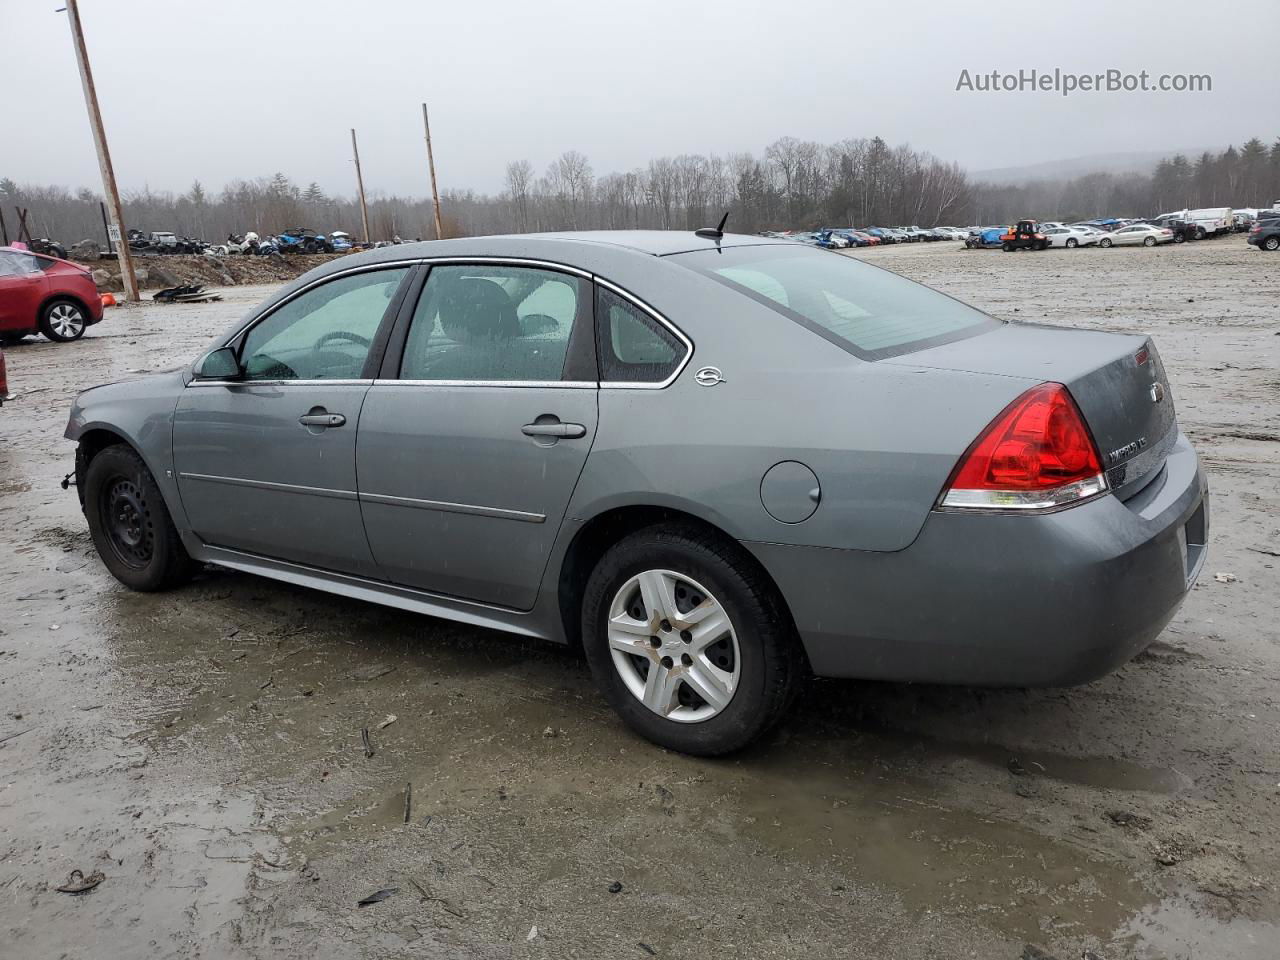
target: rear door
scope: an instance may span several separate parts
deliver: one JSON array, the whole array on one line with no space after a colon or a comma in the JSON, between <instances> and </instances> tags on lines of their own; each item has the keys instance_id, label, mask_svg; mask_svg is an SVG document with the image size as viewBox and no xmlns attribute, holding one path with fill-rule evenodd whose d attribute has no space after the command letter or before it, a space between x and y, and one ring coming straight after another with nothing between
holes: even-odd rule
<instances>
[{"instance_id":1,"label":"rear door","mask_svg":"<svg viewBox=\"0 0 1280 960\"><path fill-rule=\"evenodd\" d=\"M396 265L342 275L308 289L261 318L239 340L244 377L235 381L191 381L178 402L173 427L173 453L181 499L194 531L205 543L329 570L371 576L377 574L365 537L356 485L356 428L371 379L364 376L382 325L391 323L399 300L396 294L414 268Z\"/></svg>"},{"instance_id":2,"label":"rear door","mask_svg":"<svg viewBox=\"0 0 1280 960\"><path fill-rule=\"evenodd\" d=\"M381 575L392 582L437 593L517 609L531 609L566 508L596 434L598 387L594 362L590 279L567 269L492 261L435 265L431 270L406 328L392 338L382 375L366 396L359 427L356 459L365 529Z\"/></svg>"}]
</instances>

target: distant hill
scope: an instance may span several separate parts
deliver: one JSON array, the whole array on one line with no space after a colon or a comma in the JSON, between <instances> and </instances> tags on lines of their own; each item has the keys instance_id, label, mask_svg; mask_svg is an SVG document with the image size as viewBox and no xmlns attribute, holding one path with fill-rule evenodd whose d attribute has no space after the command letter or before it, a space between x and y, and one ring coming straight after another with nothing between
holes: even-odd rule
<instances>
[{"instance_id":1,"label":"distant hill","mask_svg":"<svg viewBox=\"0 0 1280 960\"><path fill-rule=\"evenodd\" d=\"M1018 166L971 171L969 175L971 180L982 182L1012 184L1077 177L1096 172L1123 173L1150 173L1160 160L1180 152L1190 158L1198 156L1204 149L1190 150L1171 149L1158 151L1122 152L1089 155Z\"/></svg>"}]
</instances>

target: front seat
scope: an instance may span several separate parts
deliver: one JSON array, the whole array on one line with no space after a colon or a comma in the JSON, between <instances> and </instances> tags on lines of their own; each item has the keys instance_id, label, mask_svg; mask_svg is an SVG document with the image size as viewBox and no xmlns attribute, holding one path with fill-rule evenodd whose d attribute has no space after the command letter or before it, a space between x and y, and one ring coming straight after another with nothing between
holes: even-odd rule
<instances>
[{"instance_id":1,"label":"front seat","mask_svg":"<svg viewBox=\"0 0 1280 960\"><path fill-rule=\"evenodd\" d=\"M491 280L474 277L464 277L453 281L442 293L438 309L442 330L453 341L464 344L508 340L519 337L521 331L515 306L503 288Z\"/></svg>"}]
</instances>

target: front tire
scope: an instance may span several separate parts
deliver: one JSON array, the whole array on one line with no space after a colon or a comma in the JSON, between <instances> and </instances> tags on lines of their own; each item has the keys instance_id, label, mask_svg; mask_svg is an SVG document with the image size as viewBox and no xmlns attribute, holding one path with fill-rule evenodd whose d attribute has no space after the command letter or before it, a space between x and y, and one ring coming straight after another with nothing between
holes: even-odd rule
<instances>
[{"instance_id":1,"label":"front tire","mask_svg":"<svg viewBox=\"0 0 1280 960\"><path fill-rule=\"evenodd\" d=\"M1156 237L1146 237L1143 242L1143 245L1147 247L1152 247L1156 246L1157 242Z\"/></svg>"},{"instance_id":2,"label":"front tire","mask_svg":"<svg viewBox=\"0 0 1280 960\"><path fill-rule=\"evenodd\" d=\"M79 339L84 333L87 326L87 318L84 310L79 304L67 299L58 299L47 304L41 314L39 321L40 332L49 340L57 342L69 342Z\"/></svg>"},{"instance_id":3,"label":"front tire","mask_svg":"<svg viewBox=\"0 0 1280 960\"><path fill-rule=\"evenodd\" d=\"M1099 242L1099 246L1103 248L1109 248L1113 246L1113 241L1109 238L1104 238Z\"/></svg>"},{"instance_id":4,"label":"front tire","mask_svg":"<svg viewBox=\"0 0 1280 960\"><path fill-rule=\"evenodd\" d=\"M1076 248L1078 245L1078 241L1074 238L1069 238L1064 245L1068 248Z\"/></svg>"},{"instance_id":5,"label":"front tire","mask_svg":"<svg viewBox=\"0 0 1280 960\"><path fill-rule=\"evenodd\" d=\"M93 457L85 473L84 508L93 542L104 564L119 581L133 590L148 592L166 589L186 581L194 575L196 566L184 548L154 478L138 454L122 443L106 448Z\"/></svg>"},{"instance_id":6,"label":"front tire","mask_svg":"<svg viewBox=\"0 0 1280 960\"><path fill-rule=\"evenodd\" d=\"M683 525L666 524L643 529L621 540L604 554L588 581L582 605L582 632L586 656L595 680L612 707L633 730L656 744L691 755L714 756L738 750L761 736L780 719L793 698L801 676L802 659L791 621L774 587L737 546Z\"/></svg>"}]
</instances>

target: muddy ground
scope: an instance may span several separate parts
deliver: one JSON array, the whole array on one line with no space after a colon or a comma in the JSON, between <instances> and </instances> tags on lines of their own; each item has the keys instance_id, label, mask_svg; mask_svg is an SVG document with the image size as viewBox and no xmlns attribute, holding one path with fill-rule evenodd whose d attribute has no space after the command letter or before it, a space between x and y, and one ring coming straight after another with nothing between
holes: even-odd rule
<instances>
[{"instance_id":1,"label":"muddy ground","mask_svg":"<svg viewBox=\"0 0 1280 960\"><path fill-rule=\"evenodd\" d=\"M700 957L1019 958L1029 943L1057 958L1271 958L1280 954L1280 658L1276 606L1280 590L1280 258L1253 251L1238 237L1159 250L963 252L951 244L867 251L865 257L1012 319L1154 333L1171 376L1183 424L1204 457L1212 482L1212 543L1205 574L1172 624L1152 649L1107 679L1072 690L1000 691L835 681L812 682L787 722L753 750L724 761L697 760L661 751L626 732L593 690L584 662L568 651L212 569L191 587L163 595L129 594L97 562L73 493L57 488L73 453L61 436L70 399L81 386L183 362L267 289L231 288L222 304L118 308L75 345L30 341L7 351L15 402L0 409L0 949L5 957ZM76 897L54 891L72 869L106 874L95 891ZM364 909L356 901L385 887L398 892ZM363 753L361 728L370 730L374 756Z\"/></svg>"}]
</instances>

